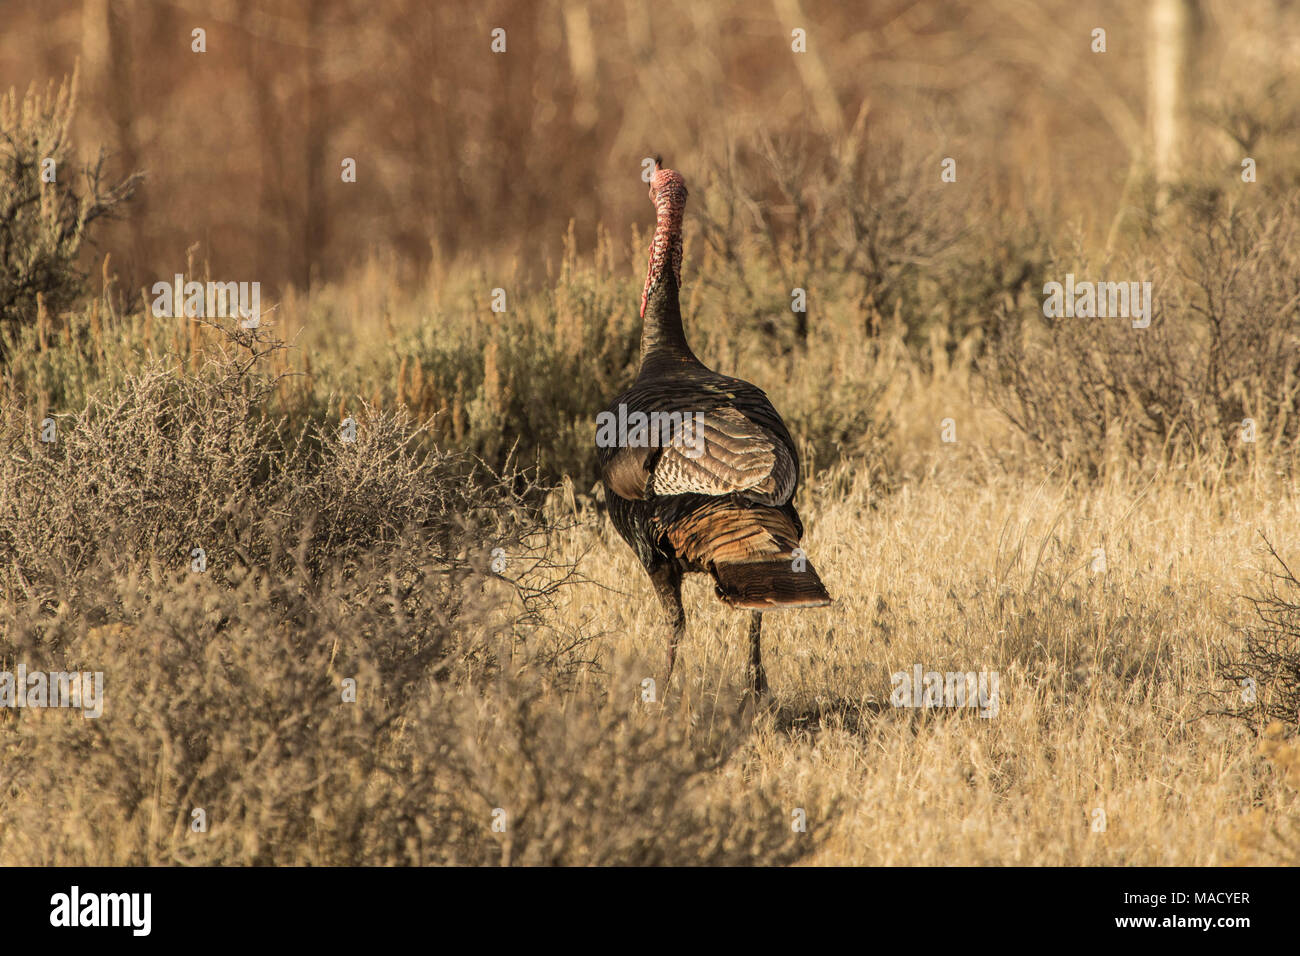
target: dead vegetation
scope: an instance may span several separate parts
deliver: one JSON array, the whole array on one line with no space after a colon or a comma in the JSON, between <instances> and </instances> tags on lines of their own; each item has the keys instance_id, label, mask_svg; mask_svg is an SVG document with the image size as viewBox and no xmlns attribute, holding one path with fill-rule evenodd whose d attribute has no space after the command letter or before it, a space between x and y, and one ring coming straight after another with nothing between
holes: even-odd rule
<instances>
[{"instance_id":1,"label":"dead vegetation","mask_svg":"<svg viewBox=\"0 0 1300 956\"><path fill-rule=\"evenodd\" d=\"M592 169L554 154L564 135L621 165L646 111L584 138L604 62L566 89L553 127L539 108L513 119L466 102L376 138L440 168L476 170L469 179L392 176L353 234L303 245L317 203L296 204L290 161L259 186L266 230L225 236L243 263L288 248L277 269L293 276L261 331L151 313L103 258L86 281L85 228L131 191L85 179L33 180L36 155L65 149L66 94L1 108L12 155L0 153L0 530L0 669L102 671L105 712L0 707L0 864L857 864L1204 865L1295 861L1297 710L1294 452L1300 375L1296 191L1289 120L1242 96L1225 116L1228 143L1170 190L1143 178L1131 79L1034 42L1052 11L963 3L964 32L938 28L933 9L879 10L884 47L817 50L798 97L762 99L713 136L717 102L678 132L693 196L682 302L700 356L765 388L802 445L806 547L838 600L833 607L768 619L771 713L738 716L743 622L692 581L684 597L693 622L667 702L648 693L664 654L661 623L593 488L593 414L634 367L645 233L621 228L643 191L610 174L587 195ZM1157 308L1146 330L1121 319L1046 320L1041 285L1070 273L1085 279L1152 280ZM999 675L998 714L891 707L893 676L914 668ZM713 41L729 21L713 7L656 29L690 48L662 93L683 101L715 79ZM881 106L926 60L942 60L944 117L910 126ZM208 279L227 251L187 240L165 254L187 278ZM509 219L537 257L521 266L472 235ZM353 259L390 219L405 257ZM873 81L846 95L827 78L870 61ZM1258 151L1268 182L1238 182L1239 149ZM985 48L1026 56L1005 72L978 72ZM438 65L396 65L440 97ZM531 50L517 61L545 78L566 67ZM495 138L526 146L524 170L502 160ZM347 260L346 278L313 281L316 265ZM644 48L633 3L614 18ZM315 126L314 150L332 155L334 132ZM422 228L433 217L441 244L465 243L454 260ZM788 39L767 21L746 43ZM1083 37L1088 13L1056 10ZM940 162L955 153L957 180L939 180ZM300 142L287 124L265 148ZM1260 569L1259 532L1278 548ZM1104 147L1099 128L1134 153Z\"/></svg>"}]
</instances>

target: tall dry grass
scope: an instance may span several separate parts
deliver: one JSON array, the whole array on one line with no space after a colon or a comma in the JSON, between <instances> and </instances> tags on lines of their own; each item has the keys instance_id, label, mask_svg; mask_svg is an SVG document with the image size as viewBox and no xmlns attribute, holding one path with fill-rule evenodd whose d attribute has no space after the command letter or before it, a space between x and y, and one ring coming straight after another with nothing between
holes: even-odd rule
<instances>
[{"instance_id":1,"label":"tall dry grass","mask_svg":"<svg viewBox=\"0 0 1300 956\"><path fill-rule=\"evenodd\" d=\"M1062 157L1096 155L1096 143L1076 142L1014 189L995 172L963 192L937 185L935 140L838 107L825 64L802 74L808 98L780 104L785 117L809 108L828 129L788 139L742 125L699 154L683 278L689 336L709 364L764 387L801 443L806 546L837 600L830 608L768 615L765 633L773 706L752 721L739 715L743 623L695 580L685 588L690 630L671 689L648 700L646 678L658 678L666 635L641 571L605 519L590 444L594 414L634 373L644 232L543 228L577 215L548 208L529 218L530 256L433 251L426 269L378 253L342 278L284 290L256 334L222 321L155 317L99 259L98 281L62 272L5 327L0 441L0 668L102 670L108 697L100 719L60 710L0 710L0 863L317 864L1253 863L1286 860L1299 806L1294 777L1298 589L1276 560L1294 563L1294 258L1295 170L1281 158L1270 181L1225 201L1218 149L1161 205L1134 157L1122 197L1063 225ZM1042 317L1040 283L1092 262L1161 279L1161 310L1147 339L1121 324L1053 325ZM892 674L924 670L998 673L998 714L892 707ZM468 195L421 193L410 207L478 211L505 169L491 165L484 126L462 148L491 167ZM1132 123L1095 63L1069 78L1037 65L1123 130ZM1243 137L1288 136L1285 120L1243 101L1226 118ZM224 272L189 243L168 247L169 262L196 279ZM1227 439L1238 416L1258 418L1260 440L1245 453ZM1018 6L1012 37L1036 33L1035 14ZM1017 133L1018 146L1053 138L1050 125ZM997 118L1018 88L966 119ZM531 156L522 191L551 168ZM808 292L808 312L791 311L792 289ZM567 4L569 28L581 33L581 7Z\"/></svg>"},{"instance_id":2,"label":"tall dry grass","mask_svg":"<svg viewBox=\"0 0 1300 956\"><path fill-rule=\"evenodd\" d=\"M1044 462L987 400L969 361L951 362L941 341L921 361L897 340L890 377L873 411L901 424L890 440L900 485L891 491L852 458L810 470L801 502L812 553L838 601L826 610L768 615L766 646L775 707L751 725L738 723L744 621L692 580L685 591L691 627L667 701L645 703L642 681L659 675L665 635L634 559L602 518L600 501L569 484L549 496L520 498L521 526L542 552L507 543L505 581L489 567L496 533L462 519L477 511L497 519L515 484L467 486L453 458L421 456L403 417L374 412L355 447L338 444L335 421L307 442L265 440L270 419L229 412L255 397L274 403L277 381L231 394L213 357L194 376L177 366L106 384L80 415L58 418L61 447L43 448L26 409L12 406L5 499L6 561L4 661L106 671L108 711L97 721L62 712L4 712L0 854L6 862L197 863L838 863L1209 864L1276 860L1274 831L1296 817L1296 793L1252 742L1271 704L1293 688L1285 672L1254 670L1260 698L1241 721L1212 714L1242 702L1242 684L1218 662L1249 660L1250 603L1268 563L1257 532L1282 541L1298 518L1290 481L1276 474L1214 481L1198 463L1119 468L1086 482ZM994 670L1000 675L999 715L892 708L890 674L920 665L932 670ZM189 570L187 543L212 539L207 573ZM223 433L231 435L205 453L184 444ZM940 440L944 417L958 420L956 444ZM344 676L358 680L358 703L342 701ZM532 590L508 585L523 563ZM195 808L205 811L208 831L191 832Z\"/></svg>"}]
</instances>

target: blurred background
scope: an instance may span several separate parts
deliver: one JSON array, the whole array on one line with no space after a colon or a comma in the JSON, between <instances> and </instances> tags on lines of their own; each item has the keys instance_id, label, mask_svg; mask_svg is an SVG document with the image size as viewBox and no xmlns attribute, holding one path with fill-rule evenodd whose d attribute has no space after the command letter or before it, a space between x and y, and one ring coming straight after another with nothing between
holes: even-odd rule
<instances>
[{"instance_id":1,"label":"blurred background","mask_svg":"<svg viewBox=\"0 0 1300 956\"><path fill-rule=\"evenodd\" d=\"M1148 175L1174 176L1179 165L1230 171L1248 154L1273 176L1295 156L1300 56L1297 5L1287 0L1161 0L1151 3L1002 0L896 0L851 4L817 0L694 3L683 0L492 0L430 4L416 0L7 0L0 44L0 89L42 86L80 69L74 139L84 157L103 144L108 174L148 173L128 216L97 235L92 257L108 252L128 287L182 270L195 242L216 276L256 278L272 288L338 279L378 255L419 270L434 260L501 254L536 269L557 247L571 220L578 250L594 249L600 223L618 237L651 214L639 179L641 159L660 152L698 190L753 142L766 142L804 175L848 151L873 164L884 159L871 151L881 129L925 157L957 159L958 180L1002 212L1069 221L1097 240L1107 237L1135 181ZM798 212L773 193L773 227L786 228ZM343 159L356 159L356 183L341 180ZM206 53L192 52L192 30L206 30ZM505 53L493 53L493 30L505 30ZM1096 29L1105 30L1105 53L1094 52ZM806 52L794 53L795 30L803 30Z\"/></svg>"}]
</instances>

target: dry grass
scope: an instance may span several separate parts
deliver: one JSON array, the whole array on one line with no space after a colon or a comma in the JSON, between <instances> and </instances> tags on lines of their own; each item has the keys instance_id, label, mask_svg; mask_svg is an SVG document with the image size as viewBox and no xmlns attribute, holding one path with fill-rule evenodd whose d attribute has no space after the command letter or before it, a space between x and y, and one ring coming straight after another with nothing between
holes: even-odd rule
<instances>
[{"instance_id":1,"label":"dry grass","mask_svg":"<svg viewBox=\"0 0 1300 956\"><path fill-rule=\"evenodd\" d=\"M1224 683L1214 671L1214 646L1239 640L1234 629L1249 613L1238 595L1256 588L1261 560L1256 529L1281 533L1298 520L1300 505L1280 486L1207 490L1176 469L1132 485L1119 478L1081 493L1053 476L989 475L973 465L981 445L1007 441L993 431L968 432L957 449L943 448L935 422L927 456L941 474L881 501L866 481L823 479L810 489L804 511L810 530L806 543L837 602L830 609L767 616L768 675L776 691L777 712L760 721L736 769L735 788L751 780L781 780L798 792L829 793L843 801L843 812L815 863L1211 865L1236 861L1232 825L1254 805L1294 818L1298 803L1261 764L1246 727L1200 716ZM610 653L639 654L645 674L655 673L664 637L645 613L647 589L631 556L609 530L596 522L573 531L571 547L591 547L600 583L634 596L588 587L576 589L572 604L613 627ZM677 672L690 696L742 691L745 622L698 584L686 588L691 637L680 652ZM939 710L927 715L889 707L890 674L919 664L938 671L997 670L1003 706L995 719ZM1106 549L1106 571L1089 570L1097 546ZM1092 832L1095 809L1104 810L1106 831Z\"/></svg>"},{"instance_id":2,"label":"dry grass","mask_svg":"<svg viewBox=\"0 0 1300 956\"><path fill-rule=\"evenodd\" d=\"M474 122L446 137L456 114L425 114L409 145L422 176L388 180L403 209L375 198L347 243L303 244L300 218L263 182L271 227L211 252L249 263L257 246L292 250L274 269L302 278L317 263L353 259L382 222L425 249L430 212L460 258L378 255L341 278L283 290L259 333L142 312L104 260L88 292L64 248L50 247L42 287L11 299L0 329L0 668L103 671L108 698L100 719L62 710L0 709L0 864L1214 864L1296 861L1300 595L1293 530L1297 525L1296 175L1288 117L1263 114L1258 90L1220 119L1250 139L1207 140L1158 215L1140 157L1105 147L1138 125L1127 103L1137 59L1109 78L1086 54L1023 41L1060 32L1022 4L964 5L968 39L1034 55L1034 63L975 82L957 30L928 31L929 8L898 37L903 60L877 50L878 102L928 57L941 59L962 120L949 136L900 123L826 81L869 31L803 69L798 97L757 100L717 137L698 134L731 105L720 100L679 131L693 192L682 301L693 346L710 365L764 387L802 447L805 545L837 601L827 609L769 614L765 628L772 707L741 714L744 621L693 579L685 594L690 629L668 694L643 700L645 678L660 678L666 637L647 580L605 518L590 446L594 415L634 374L645 234L605 231L628 214L625 164L656 112L631 112L575 153L608 155L609 174L587 194L593 168L529 147L558 139L537 109L512 123L465 97ZM1120 324L1044 324L1040 288L1089 263L1159 283L1161 308L1146 336ZM923 670L998 674L998 712L893 707L891 674ZM667 5L661 35L698 34L658 95L724 88L710 44L731 16ZM605 61L571 90L561 127L587 116ZM515 212L527 262L481 251ZM1269 178L1246 188L1236 178L1239 147L1256 151ZM769 16L744 46L785 45L786 25ZM961 154L960 190L939 183L936 159ZM492 159L499 138L526 159L523 171ZM190 246L183 272L207 280L215 270ZM1232 444L1241 418L1260 423L1251 449ZM87 217L69 191L66 211L78 240ZM424 61L403 70L447 96ZM511 70L562 62L534 49ZM165 200L154 205L182 223L201 220ZM789 310L794 287L808 292L808 313ZM822 130L782 139L812 114ZM426 164L477 174L429 178ZM636 3L612 19L636 27ZM32 246L15 219L12 248ZM30 168L9 172L26 196ZM578 218L562 240L546 228Z\"/></svg>"},{"instance_id":3,"label":"dry grass","mask_svg":"<svg viewBox=\"0 0 1300 956\"><path fill-rule=\"evenodd\" d=\"M852 324L814 323L807 353L726 352L720 327L698 320L713 361L765 384L793 420L828 428L840 410L823 404L824 387L866 396L851 413L891 427L812 463L801 497L808 547L837 602L829 609L768 615L766 650L775 706L751 723L740 715L744 621L695 580L685 590L691 629L666 701L643 703L642 680L660 675L665 637L645 577L579 480L543 495L518 476L464 483L466 461L420 436L403 403L386 413L353 397L362 439L340 445L336 399L275 376L282 352L272 348L244 374L251 339L181 364L151 362L139 343L144 317L126 316L100 332L115 371L87 378L83 409L56 413L61 440L52 448L38 442L31 383L78 352L74 340L12 368L5 466L3 660L104 670L111 698L99 721L61 712L1 712L0 861L8 863L543 863L1212 864L1273 861L1286 851L1300 799L1253 743L1271 709L1295 691L1285 668L1251 655L1252 604L1270 564L1258 533L1286 548L1300 508L1281 456L1245 473L1195 459L1140 464L1113 457L1095 476L1065 472L999 413L974 369L975 338L908 348L903 327L887 328L868 351L848 352ZM892 672L997 671L999 714L890 707ZM586 332L574 289L604 289L605 265L576 263L535 301L570 305L509 318L536 341ZM392 335L353 355L358 368L403 340L432 342L450 362L473 362L480 339L440 334L415 296L391 311ZM303 351L323 377L346 365L319 328ZM285 310L319 315L373 287L360 284ZM214 539L206 575L185 570L186 543ZM1236 708L1241 673L1258 678L1259 706ZM490 548L509 537L506 580L490 571ZM339 344L345 355L371 315L363 309ZM363 688L357 705L339 702L343 676ZM287 388L300 429L263 410L283 410ZM189 831L195 807L208 813L207 833ZM957 442L941 441L942 419L955 420ZM503 404L496 434L517 427ZM538 388L559 385L535 363Z\"/></svg>"},{"instance_id":4,"label":"dry grass","mask_svg":"<svg viewBox=\"0 0 1300 956\"><path fill-rule=\"evenodd\" d=\"M1056 457L1095 476L1109 458L1152 463L1198 457L1243 470L1277 462L1271 452L1293 449L1300 421L1295 414L1300 384L1300 263L1296 257L1300 212L1294 191L1254 193L1217 189L1180 198L1161 218L1150 222L1144 240L1096 262L1077 247L1057 252L1042 274L1061 283L1069 272L1079 281L1143 277L1151 281L1154 309L1149 329L1093 318L1045 318L1036 307L1003 306L991 328L991 372L1005 387L993 393L1010 418Z\"/></svg>"}]
</instances>

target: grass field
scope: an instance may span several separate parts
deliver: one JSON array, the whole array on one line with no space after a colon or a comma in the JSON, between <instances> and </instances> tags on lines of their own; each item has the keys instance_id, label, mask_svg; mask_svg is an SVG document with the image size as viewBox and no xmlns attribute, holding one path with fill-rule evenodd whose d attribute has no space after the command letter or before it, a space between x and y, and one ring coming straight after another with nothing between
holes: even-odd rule
<instances>
[{"instance_id":1,"label":"grass field","mask_svg":"<svg viewBox=\"0 0 1300 956\"><path fill-rule=\"evenodd\" d=\"M89 386L101 413L60 420L60 429L99 428L87 441L138 458L146 472L85 475L84 446L51 458L11 404L6 524L10 554L24 556L7 577L6 636L15 659L105 671L107 709L97 721L59 712L7 711L0 732L9 768L0 856L6 862L779 862L905 864L1212 864L1285 861L1297 806L1286 743L1267 760L1255 735L1267 714L1244 706L1221 661L1247 659L1244 640L1269 569L1265 538L1285 549L1298 517L1293 485L1278 467L1218 471L1197 462L1128 468L1121 457L1089 480L1045 461L991 404L965 348L882 346L875 361L840 370L841 378L884 375L867 417L894 425L856 456L811 468L800 495L808 549L836 600L831 608L768 614L766 649L773 699L763 713L742 712L745 620L688 578L689 635L665 699L644 702L642 680L661 677L666 635L647 582L581 473L546 491L510 478L460 487L464 461L409 440L409 418L357 404L361 439L341 446L329 429L299 444L261 431L260 403L316 404L301 376L262 393L223 387L214 329L211 358L163 358L150 390L123 376L145 316L99 332L119 372ZM891 707L892 673L997 672L998 710ZM336 362L400 364L402 344L428 334L413 306L382 341ZM780 408L815 408L810 375L763 380ZM323 324L299 348L323 378L331 374L320 338L351 339ZM1265 700L1283 698L1286 669L1258 677ZM206 573L189 570L188 541L209 541ZM358 677L358 704L339 703L342 677ZM63 497L22 489L39 474ZM210 830L190 832L193 807L203 807ZM299 308L330 310L342 289ZM502 575L489 562L510 533ZM506 834L490 830L498 808L510 818ZM235 440L205 437L223 419ZM955 442L943 441L943 419L955 420ZM1212 714L1241 708L1246 721Z\"/></svg>"},{"instance_id":2,"label":"grass field","mask_svg":"<svg viewBox=\"0 0 1300 956\"><path fill-rule=\"evenodd\" d=\"M113 180L74 150L72 85L0 101L0 865L696 865L1259 865L1300 863L1300 467L1300 175L1287 55L1296 20L1285 5L1206 7L1225 32L1203 51L1206 75L1178 164L1143 145L1145 21L1123 5L919 3L873 9L870 25L823 5L807 58L788 61L793 0L752 15L740 6L547 4L510 31L517 58L484 63L446 11L421 26L450 58L384 54L382 75L349 44L358 23L367 49L407 25L404 5L332 1L310 7L310 43L274 45L308 27L289 16L213 27L214 72L197 69L169 6L137 7L139 66L127 68L125 33L85 46L101 131L155 174ZM757 709L743 702L747 621L693 577L684 588L689 631L665 688L667 631L648 579L610 523L595 463L595 417L635 376L650 208L638 172L642 142L675 104L710 88L690 121L673 127L668 160L688 181L682 303L690 343L706 364L764 388L800 447L803 545L835 600L830 607L767 614L763 646L772 695ZM152 281L254 279L265 268L261 327L155 308ZM178 148L233 74L230 110L255 111L263 153ZM1150 287L1144 315L1055 314L1044 299L1066 278ZM906 707L902 679L917 673L996 694ZM58 707L11 676L79 673L77 706ZM45 28L62 60L81 15L71 8ZM357 191L334 182L338 150L362 156ZM614 121L596 106L613 97L650 105ZM1088 36L1104 12L1113 52L1090 51ZM172 91L147 77L173 62L187 81ZM140 254L114 257L88 241L102 233Z\"/></svg>"}]
</instances>

